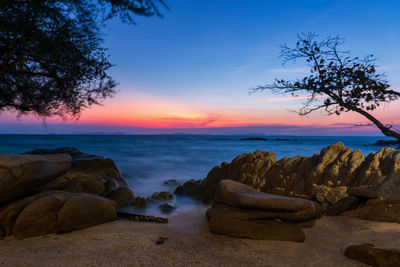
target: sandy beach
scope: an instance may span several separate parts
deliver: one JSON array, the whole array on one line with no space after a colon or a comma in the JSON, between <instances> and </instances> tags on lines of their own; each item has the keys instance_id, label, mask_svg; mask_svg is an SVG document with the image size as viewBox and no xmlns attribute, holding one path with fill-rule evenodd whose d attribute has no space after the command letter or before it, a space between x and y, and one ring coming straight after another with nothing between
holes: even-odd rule
<instances>
[{"instance_id":1,"label":"sandy beach","mask_svg":"<svg viewBox=\"0 0 400 267\"><path fill-rule=\"evenodd\" d=\"M400 247L400 225L395 223L387 223L359 220L341 216L333 217L324 217L318 220L313 228L304 229L307 240L303 243L280 241L267 241L243 239L237 239L210 233L207 228L206 218L203 211L188 212L172 216L168 224L158 224L134 222L126 220L119 220L94 227L62 235L54 234L22 240L15 240L11 239L0 241L0 266L7 266L298 266L367 266L348 259L342 254L348 245L356 243L372 243L379 247ZM165 243L160 245L154 243L161 237L166 237Z\"/></svg>"}]
</instances>

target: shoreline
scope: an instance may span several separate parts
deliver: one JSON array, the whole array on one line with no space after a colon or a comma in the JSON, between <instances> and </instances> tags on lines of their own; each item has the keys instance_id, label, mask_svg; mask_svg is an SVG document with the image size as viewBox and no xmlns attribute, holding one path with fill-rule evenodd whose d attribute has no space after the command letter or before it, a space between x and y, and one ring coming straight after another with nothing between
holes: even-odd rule
<instances>
[{"instance_id":1,"label":"shoreline","mask_svg":"<svg viewBox=\"0 0 400 267\"><path fill-rule=\"evenodd\" d=\"M318 220L313 228L305 228L306 241L301 243L282 241L275 241L240 239L219 235L212 234L208 229L205 214L205 207L200 210L171 215L169 224L161 224L134 222L126 220L119 220L62 235L52 234L20 240L8 239L0 241L0 266L7 266L253 266L368 266L346 258L343 253L348 245L360 243L373 243L378 247L388 248L393 247L400 247L400 224L370 221L355 219L343 216L331 217L324 216ZM161 237L167 238L163 244L157 246L155 242Z\"/></svg>"}]
</instances>

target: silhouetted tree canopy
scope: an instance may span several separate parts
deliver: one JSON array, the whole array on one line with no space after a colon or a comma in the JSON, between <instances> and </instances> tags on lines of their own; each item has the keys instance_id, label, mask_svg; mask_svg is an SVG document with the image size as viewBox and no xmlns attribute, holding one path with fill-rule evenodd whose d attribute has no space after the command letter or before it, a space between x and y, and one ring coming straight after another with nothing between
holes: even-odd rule
<instances>
[{"instance_id":1,"label":"silhouetted tree canopy","mask_svg":"<svg viewBox=\"0 0 400 267\"><path fill-rule=\"evenodd\" d=\"M300 115L306 115L314 111L323 109L328 115L334 114L339 115L343 112L353 111L362 115L379 128L384 135L396 138L400 143L400 133L394 130L391 124L385 125L372 115L370 111L374 110L384 103L388 103L399 98L400 92L392 89L386 79L384 74L377 72L374 55L369 55L363 58L353 57L349 56L349 52L340 50L340 46L344 43L344 39L338 36L334 37L329 37L321 41L317 41L317 35L309 33L300 35L294 49L282 44L280 56L284 64L290 61L303 60L310 68L310 74L302 79L293 80L275 79L274 83L256 87L252 89L253 92L257 91L270 90L275 93L289 93L295 96L306 93L308 98L299 112Z\"/></svg>"},{"instance_id":2,"label":"silhouetted tree canopy","mask_svg":"<svg viewBox=\"0 0 400 267\"><path fill-rule=\"evenodd\" d=\"M91 1L79 0L0 0L0 111L9 110L15 110L22 114L32 113L44 117L56 115L77 117L83 109L113 95L116 83L107 73L108 69L112 66L102 45L101 30L105 21L116 16L129 23L134 23L133 15L148 16L162 16L156 4L164 5L163 0L95 0Z\"/></svg>"}]
</instances>

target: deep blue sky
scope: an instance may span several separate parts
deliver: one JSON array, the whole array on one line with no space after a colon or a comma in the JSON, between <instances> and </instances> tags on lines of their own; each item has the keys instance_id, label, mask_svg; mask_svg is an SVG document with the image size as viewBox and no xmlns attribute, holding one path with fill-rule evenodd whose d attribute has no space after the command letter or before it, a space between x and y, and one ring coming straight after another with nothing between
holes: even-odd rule
<instances>
[{"instance_id":1,"label":"deep blue sky","mask_svg":"<svg viewBox=\"0 0 400 267\"><path fill-rule=\"evenodd\" d=\"M232 0L165 0L170 10L161 9L164 18L153 17L149 18L136 17L137 26L127 25L116 19L109 22L105 32L104 45L109 48L110 59L115 65L110 73L119 83L120 94L103 105L83 113L81 119L77 124L84 128L89 123L125 126L170 127L203 127L284 124L299 125L320 125L327 126L339 123L365 122L363 118L351 115L339 117L324 117L317 113L307 118L300 118L289 110L298 108L302 100L292 101L266 93L262 93L249 96L247 91L250 87L272 81L274 77L292 78L303 75L305 65L297 64L282 65L278 57L280 44L296 45L297 34L304 32L315 32L322 37L339 34L346 39L345 48L350 49L354 56L363 56L372 52L378 59L378 64L396 89L400 87L400 1L356 0L319 1L313 0L304 1ZM398 100L376 114L387 122L399 123L400 108ZM0 121L9 123L15 121L13 117L3 116ZM21 123L32 121L24 118Z\"/></svg>"}]
</instances>

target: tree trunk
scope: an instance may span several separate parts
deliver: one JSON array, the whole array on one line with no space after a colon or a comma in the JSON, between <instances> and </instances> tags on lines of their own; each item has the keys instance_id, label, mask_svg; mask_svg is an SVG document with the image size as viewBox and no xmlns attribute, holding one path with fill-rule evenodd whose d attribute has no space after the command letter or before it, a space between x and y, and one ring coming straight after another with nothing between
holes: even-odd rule
<instances>
[{"instance_id":1,"label":"tree trunk","mask_svg":"<svg viewBox=\"0 0 400 267\"><path fill-rule=\"evenodd\" d=\"M344 105L343 106L362 115L368 119L377 126L382 133L386 136L396 138L398 143L400 143L400 133L397 132L392 130L388 127L384 125L377 119L367 112L362 109L355 107Z\"/></svg>"}]
</instances>

